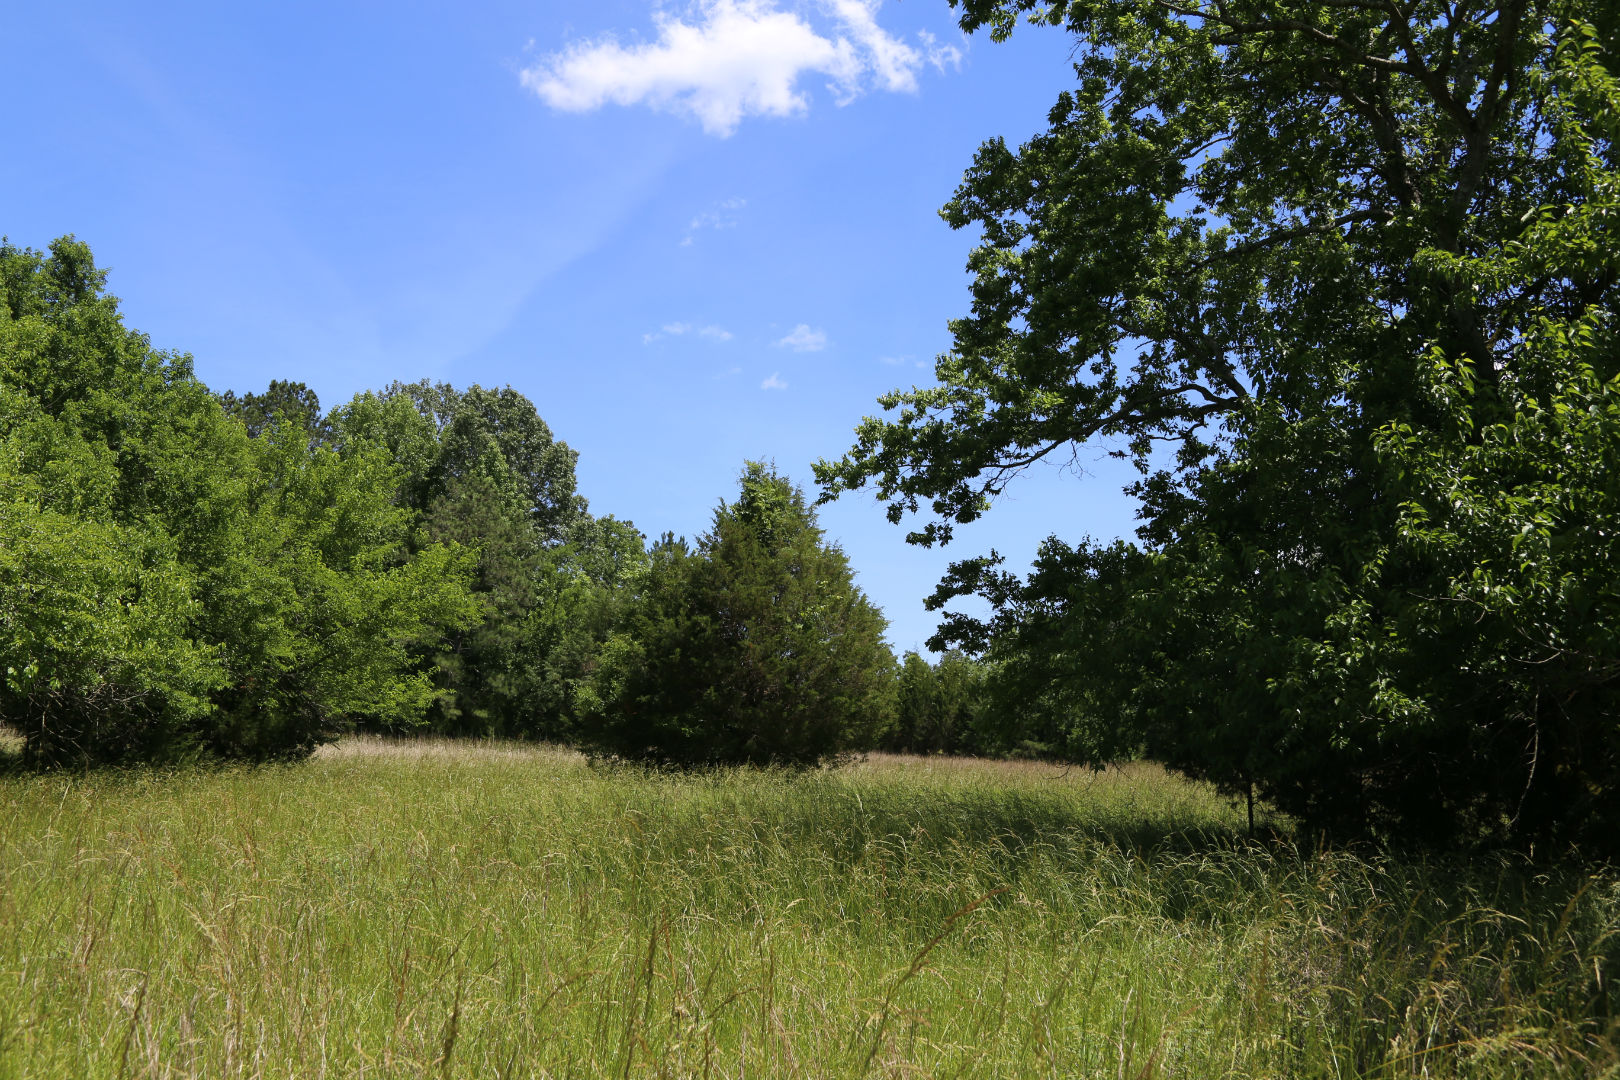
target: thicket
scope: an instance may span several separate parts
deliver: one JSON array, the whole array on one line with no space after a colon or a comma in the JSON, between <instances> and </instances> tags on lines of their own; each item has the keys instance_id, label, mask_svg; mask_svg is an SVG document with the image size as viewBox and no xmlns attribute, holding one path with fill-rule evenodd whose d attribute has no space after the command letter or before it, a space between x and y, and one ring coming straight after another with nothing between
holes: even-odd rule
<instances>
[{"instance_id":1,"label":"thicket","mask_svg":"<svg viewBox=\"0 0 1620 1080\"><path fill-rule=\"evenodd\" d=\"M989 666L958 650L949 650L933 663L914 650L903 655L896 678L894 720L881 739L882 749L919 754L953 754L995 756L1038 756L1049 748L1028 742L989 697Z\"/></svg>"},{"instance_id":2,"label":"thicket","mask_svg":"<svg viewBox=\"0 0 1620 1080\"><path fill-rule=\"evenodd\" d=\"M1620 808L1620 322L1620 87L1613 75L1620 25L1614 5L1548 0L1459 5L1432 0L1218 0L1144 5L1133 0L956 0L964 30L1007 36L1022 16L1074 36L1076 84L1059 95L1045 131L1017 149L987 141L943 215L954 228L976 227L972 314L952 322L953 346L935 365L939 384L884 397L894 416L866 419L849 456L817 467L828 496L872 483L896 522L921 509L934 512L911 539L933 545L982 515L1022 470L1100 447L1136 462L1142 523L1134 544L1047 539L1027 577L1005 572L998 556L956 562L930 603L976 594L993 608L987 620L949 613L934 647L954 644L989 658L993 689L1036 742L1093 763L1144 753L1235 794L1257 793L1317 829L1441 843L1576 843L1615 849Z\"/></svg>"},{"instance_id":3,"label":"thicket","mask_svg":"<svg viewBox=\"0 0 1620 1080\"><path fill-rule=\"evenodd\" d=\"M399 471L385 448L360 440L319 446L297 422L272 422L254 438L193 375L189 356L155 350L144 336L126 328L86 245L63 238L45 254L0 243L0 670L0 718L23 734L27 759L40 765L176 758L202 754L259 759L306 752L361 716L408 723L434 698L433 687L412 662L413 649L469 625L477 613L466 586L471 561L467 550L442 543L408 548L412 516L394 501Z\"/></svg>"},{"instance_id":4,"label":"thicket","mask_svg":"<svg viewBox=\"0 0 1620 1080\"><path fill-rule=\"evenodd\" d=\"M427 728L446 734L560 739L567 736L572 718L572 688L612 620L614 592L644 562L643 539L630 523L592 515L576 484L577 453L555 437L530 400L512 389L456 388L424 381L362 394L333 412L329 426L341 437L383 444L402 470L396 500L413 515L412 549L448 544L477 552L470 587L481 618L460 631L424 644L417 655L438 690L424 720Z\"/></svg>"},{"instance_id":5,"label":"thicket","mask_svg":"<svg viewBox=\"0 0 1620 1080\"><path fill-rule=\"evenodd\" d=\"M354 728L561 740L674 762L801 761L871 745L890 720L893 674L881 616L854 588L844 555L824 542L801 495L776 474L750 466L739 502L723 509L697 554L647 545L631 523L591 515L576 488L576 457L516 390L398 382L327 412L305 384L273 380L264 392L212 394L193 374L189 356L158 351L125 325L87 246L65 237L44 253L0 245L0 671L0 721L23 734L25 760L38 765L298 756ZM679 714L680 741L635 743L653 698ZM609 692L626 681L633 654L645 679L668 681L664 697Z\"/></svg>"}]
</instances>

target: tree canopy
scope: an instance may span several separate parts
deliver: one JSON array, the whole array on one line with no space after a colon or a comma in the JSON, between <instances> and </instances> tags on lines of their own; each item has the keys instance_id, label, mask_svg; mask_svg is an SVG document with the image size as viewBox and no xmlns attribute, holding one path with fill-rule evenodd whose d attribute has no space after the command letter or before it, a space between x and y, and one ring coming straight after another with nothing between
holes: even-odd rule
<instances>
[{"instance_id":1,"label":"tree canopy","mask_svg":"<svg viewBox=\"0 0 1620 1080\"><path fill-rule=\"evenodd\" d=\"M1597 837L1620 792L1614 691L1616 596L1612 567L1614 430L1616 301L1614 12L1610 6L1518 0L1483 5L1373 0L959 0L963 29L1005 37L1021 17L1074 35L1076 83L1052 107L1048 130L1017 149L987 141L943 214L952 227L978 226L970 314L952 323L953 348L936 363L937 385L887 395L846 458L817 466L827 496L873 484L895 522L925 511L914 542L947 542L1036 461L1072 461L1078 446L1101 446L1138 464L1142 523L1136 545L1047 540L1025 579L1001 572L997 554L957 562L930 604L977 592L996 610L988 621L947 614L939 637L993 653L1003 691L1023 697L1067 755L1092 762L1143 750L1234 791L1257 790L1312 824L1428 837Z\"/></svg>"},{"instance_id":2,"label":"tree canopy","mask_svg":"<svg viewBox=\"0 0 1620 1080\"><path fill-rule=\"evenodd\" d=\"M477 611L465 586L469 553L442 543L407 552L412 514L395 503L398 470L380 447L341 454L312 440L307 417L269 407L256 421L256 438L194 377L189 356L157 351L144 336L126 327L86 244L64 237L44 253L0 243L0 672L0 718L24 734L27 757L42 763L168 758L200 753L257 758L304 753L364 717L416 718L435 696L431 682L414 669L413 648L468 623Z\"/></svg>"}]
</instances>

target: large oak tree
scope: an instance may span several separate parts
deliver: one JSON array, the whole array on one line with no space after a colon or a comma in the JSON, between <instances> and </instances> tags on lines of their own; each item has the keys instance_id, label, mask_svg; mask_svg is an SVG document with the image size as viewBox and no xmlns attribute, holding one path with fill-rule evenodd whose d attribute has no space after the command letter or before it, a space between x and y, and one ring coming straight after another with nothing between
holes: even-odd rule
<instances>
[{"instance_id":1,"label":"large oak tree","mask_svg":"<svg viewBox=\"0 0 1620 1080\"><path fill-rule=\"evenodd\" d=\"M1314 824L1434 837L1597 836L1620 802L1613 479L1617 284L1613 6L1605 3L1340 0L958 0L964 29L1005 37L1022 15L1074 36L1076 84L1057 98L1047 131L1018 148L986 142L944 214L953 227L978 226L970 314L952 323L953 347L936 365L937 385L889 394L846 458L817 468L828 495L873 484L895 520L930 513L911 539L934 544L984 513L1022 470L1099 444L1139 464L1143 522L1137 544L1045 543L1027 579L1003 573L996 555L957 562L931 603L978 591L995 605L989 621L948 614L940 636L998 654L1003 688L1041 715L1069 756L1094 761L1143 750L1234 791L1260 792Z\"/></svg>"}]
</instances>

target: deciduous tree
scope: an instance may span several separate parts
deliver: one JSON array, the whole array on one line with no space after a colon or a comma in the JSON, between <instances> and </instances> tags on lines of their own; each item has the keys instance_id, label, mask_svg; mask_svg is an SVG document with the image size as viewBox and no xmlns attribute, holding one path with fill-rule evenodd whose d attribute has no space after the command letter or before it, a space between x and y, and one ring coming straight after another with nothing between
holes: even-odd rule
<instances>
[{"instance_id":1,"label":"deciduous tree","mask_svg":"<svg viewBox=\"0 0 1620 1080\"><path fill-rule=\"evenodd\" d=\"M865 420L850 455L817 469L828 495L873 483L894 520L932 510L912 539L934 544L983 513L1021 470L1099 445L1138 463L1143 524L1134 546L1047 541L1027 579L1005 574L996 555L958 562L931 602L978 592L997 612L988 622L948 614L940 637L991 651L1001 685L1069 756L1094 761L1144 750L1235 792L1259 791L1313 824L1435 839L1598 835L1597 804L1620 786L1611 766L1615 737L1612 579L1597 563L1615 523L1591 481L1613 446L1602 416L1617 368L1611 334L1620 280L1614 222L1614 10L1607 5L1511 0L1481 5L1373 0L960 0L963 28L1005 37L1022 15L1075 36L1077 85L1059 96L1046 131L1018 149L987 142L944 213L953 227L979 226L970 314L952 323L953 347L937 364L938 385L887 396L891 417ZM1550 597L1580 596L1560 617Z\"/></svg>"}]
</instances>

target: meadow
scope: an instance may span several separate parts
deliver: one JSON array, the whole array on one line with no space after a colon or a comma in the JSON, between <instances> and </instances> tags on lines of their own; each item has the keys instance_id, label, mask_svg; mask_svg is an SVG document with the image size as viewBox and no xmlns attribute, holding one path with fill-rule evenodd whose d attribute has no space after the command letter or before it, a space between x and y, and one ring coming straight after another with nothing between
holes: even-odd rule
<instances>
[{"instance_id":1,"label":"meadow","mask_svg":"<svg viewBox=\"0 0 1620 1080\"><path fill-rule=\"evenodd\" d=\"M846 767L799 774L739 771L673 775L591 765L572 753L517 745L352 740L294 766L0 775L0 1077L1405 1077L1619 1076L1620 874L1568 860L1418 856L1300 846L1262 817L1264 840L1249 839L1244 808L1147 764L1096 773L1041 764L875 756Z\"/></svg>"}]
</instances>

